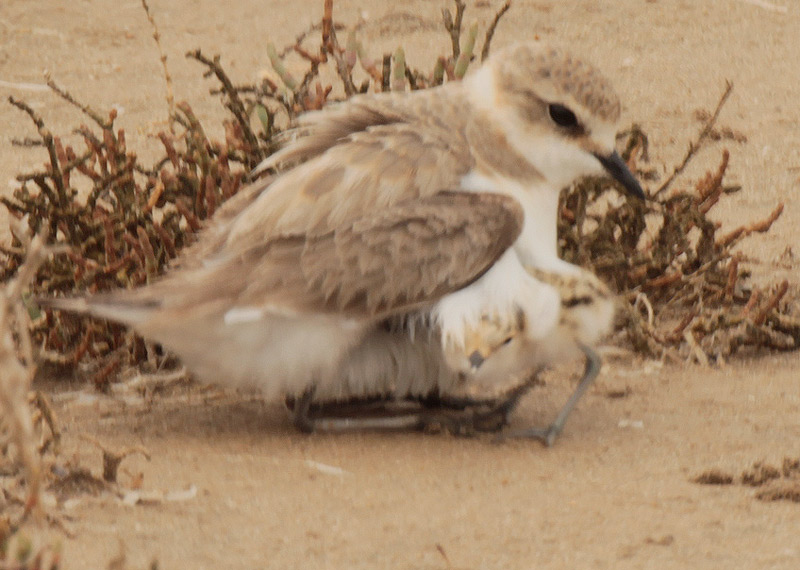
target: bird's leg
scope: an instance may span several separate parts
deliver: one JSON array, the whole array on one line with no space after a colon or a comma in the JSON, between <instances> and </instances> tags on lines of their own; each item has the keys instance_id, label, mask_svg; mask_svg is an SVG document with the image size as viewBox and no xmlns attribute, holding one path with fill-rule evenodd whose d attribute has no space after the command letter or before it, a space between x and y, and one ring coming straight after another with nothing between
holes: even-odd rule
<instances>
[{"instance_id":1,"label":"bird's leg","mask_svg":"<svg viewBox=\"0 0 800 570\"><path fill-rule=\"evenodd\" d=\"M498 435L495 441L501 441L507 438L531 438L540 439L547 447L552 446L555 440L563 429L569 415L577 403L598 375L602 364L600 357L592 348L579 343L579 347L586 357L586 362L584 374L575 390L561 410L551 425L546 428L531 428L514 431Z\"/></svg>"},{"instance_id":2,"label":"bird's leg","mask_svg":"<svg viewBox=\"0 0 800 570\"><path fill-rule=\"evenodd\" d=\"M438 409L463 410L467 408L486 407L490 407L497 403L497 399L489 397L485 398L479 398L468 396L457 396L436 393L428 395L423 398L415 398L414 401L417 401L423 408Z\"/></svg>"},{"instance_id":3,"label":"bird's leg","mask_svg":"<svg viewBox=\"0 0 800 570\"><path fill-rule=\"evenodd\" d=\"M508 419L511 414L516 408L521 398L535 385L539 382L538 374L534 373L529 379L514 388L505 394L505 398L493 406L490 410L476 414L475 421L476 429L483 432L498 431L508 424Z\"/></svg>"},{"instance_id":4,"label":"bird's leg","mask_svg":"<svg viewBox=\"0 0 800 570\"><path fill-rule=\"evenodd\" d=\"M441 409L425 410L420 415L420 428L428 430L438 430L445 429L455 435L471 436L477 433L496 432L503 428L508 422L508 418L516 407L521 397L529 391L531 387L538 383L538 374L533 374L529 379L505 393L502 398L482 399L473 398L468 396L440 396L437 402ZM446 411L448 408L463 411L460 415Z\"/></svg>"},{"instance_id":5,"label":"bird's leg","mask_svg":"<svg viewBox=\"0 0 800 570\"><path fill-rule=\"evenodd\" d=\"M333 432L338 432L368 430L385 430L418 429L424 427L418 411L406 411L402 410L393 412L385 407L378 407L382 402L374 400L313 405L313 400L315 389L312 385L298 399L288 398L286 403L291 412L292 422L299 431L305 433L311 433L316 431ZM373 414L357 417L359 413ZM351 414L355 417L348 417L347 414Z\"/></svg>"},{"instance_id":6,"label":"bird's leg","mask_svg":"<svg viewBox=\"0 0 800 570\"><path fill-rule=\"evenodd\" d=\"M455 435L471 436L477 433L496 432L508 424L508 418L520 400L539 379L533 374L529 379L504 394L502 398L482 399L465 396L439 396L435 398L416 401L387 402L381 399L313 405L314 387L307 389L299 398L287 400L287 405L291 410L293 423L300 432L309 433L316 431L337 432L371 430L402 430L447 431ZM409 404L417 406L409 408Z\"/></svg>"},{"instance_id":7,"label":"bird's leg","mask_svg":"<svg viewBox=\"0 0 800 570\"><path fill-rule=\"evenodd\" d=\"M292 400L291 405L291 413L292 421L297 430L303 433L312 433L315 429L315 421L310 414L311 406L315 390L313 385L303 392L299 399Z\"/></svg>"},{"instance_id":8,"label":"bird's leg","mask_svg":"<svg viewBox=\"0 0 800 570\"><path fill-rule=\"evenodd\" d=\"M420 428L420 416L417 412L398 415L388 414L381 416L353 417L339 417L333 416L321 417L313 419L315 430L329 432L338 432L372 430L380 431L418 429Z\"/></svg>"}]
</instances>

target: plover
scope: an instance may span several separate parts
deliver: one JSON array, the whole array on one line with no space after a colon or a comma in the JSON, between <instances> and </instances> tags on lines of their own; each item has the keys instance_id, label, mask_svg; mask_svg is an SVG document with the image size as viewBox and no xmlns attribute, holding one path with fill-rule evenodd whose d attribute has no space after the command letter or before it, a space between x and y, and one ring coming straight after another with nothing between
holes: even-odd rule
<instances>
[{"instance_id":1,"label":"plover","mask_svg":"<svg viewBox=\"0 0 800 570\"><path fill-rule=\"evenodd\" d=\"M505 315L483 315L478 326L467 331L466 342L463 346L444 346L444 353L448 368L461 374L460 383L467 386L472 398L501 398L503 394L512 394L517 398L518 388L549 365L582 355L586 358L586 369L577 388L551 424L544 428L531 428L509 433L506 437L536 437L550 446L562 430L571 411L599 373L601 360L593 349L612 329L615 307L614 296L606 285L589 271L575 267L574 271L548 272L527 266L528 272L540 282L550 286L557 292L560 300L558 323L545 338L530 334L526 315L519 310L511 320ZM517 402L505 404L507 412Z\"/></svg>"},{"instance_id":2,"label":"plover","mask_svg":"<svg viewBox=\"0 0 800 570\"><path fill-rule=\"evenodd\" d=\"M432 333L443 346L466 347L468 331L477 329L483 315L525 316L527 337L544 340L558 326L560 301L557 290L526 272L526 266L567 275L577 269L557 258L556 216L559 191L582 175L609 173L632 195L643 198L642 189L613 147L621 105L609 82L590 65L558 49L534 41L497 50L478 71L464 80L424 91L359 96L300 118L294 139L261 166L262 170L278 167L278 173L234 198L172 271L156 283L137 290L106 293L78 299L52 299L51 307L80 311L128 324L141 334L168 347L201 379L225 384L258 386L267 398L288 397L324 402L374 395L387 370L416 365L413 352L392 354L393 323L406 322L406 334L416 335L411 347ZM397 398L407 393L445 392L448 375L428 371L406 387L395 385ZM354 362L365 366L359 374L350 373Z\"/></svg>"},{"instance_id":3,"label":"plover","mask_svg":"<svg viewBox=\"0 0 800 570\"><path fill-rule=\"evenodd\" d=\"M295 420L303 430L322 429L332 431L371 428L388 429L437 426L459 433L495 431L506 424L520 397L538 382L537 374L549 365L583 355L586 360L586 368L577 388L550 425L507 432L502 437L523 437L540 439L549 447L561 432L571 411L599 372L601 362L593 347L611 331L615 309L615 297L606 285L589 271L574 266L570 273L545 271L530 267L525 268L535 279L554 290L560 301L557 324L544 339L532 334L525 314L519 309L512 316L485 313L476 325L467 328L463 346L443 343L435 328L423 327L424 334L410 334L407 321L375 332L349 354L340 370L340 381L345 393L370 394L358 385L368 382L374 396L384 396L369 406L329 406L312 410L312 395L293 404ZM409 401L429 397L435 385L437 407L408 405ZM446 408L472 408L462 415ZM378 408L384 415L375 415Z\"/></svg>"}]
</instances>

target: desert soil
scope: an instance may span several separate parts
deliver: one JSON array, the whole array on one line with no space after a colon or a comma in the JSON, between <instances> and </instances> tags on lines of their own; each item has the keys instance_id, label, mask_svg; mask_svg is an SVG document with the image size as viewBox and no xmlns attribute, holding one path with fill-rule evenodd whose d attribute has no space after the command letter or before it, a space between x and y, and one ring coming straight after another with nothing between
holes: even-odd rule
<instances>
[{"instance_id":1,"label":"desert soil","mask_svg":"<svg viewBox=\"0 0 800 570\"><path fill-rule=\"evenodd\" d=\"M45 525L30 530L42 540L62 540L64 568L104 568L123 546L130 568L143 568L156 558L162 568L394 568L398 569L595 568L800 568L800 502L757 500L758 487L698 485L692 478L713 468L737 476L757 460L779 466L785 457L800 458L800 355L790 354L735 359L719 368L612 358L552 449L525 440L496 445L484 440L415 433L300 436L292 430L282 409L254 398L193 389L179 397L154 398L149 405L93 396L85 387L50 388L65 434L63 455L100 471L99 451L79 437L85 433L116 449L142 444L152 458L132 457L123 462L122 485L132 486L138 473L145 493L197 489L185 500L126 507L110 495L73 501L65 522L72 536ZM723 146L731 151L730 180L745 188L718 208L719 221L732 226L764 217L781 201L787 210L768 235L753 237L743 248L758 282L800 278L798 268L774 263L788 245L797 248L800 226L800 67L797 49L800 7L795 1L713 0L517 1L497 31L496 45L537 36L588 57L612 79L624 101L623 124L639 122L650 136L653 164L678 163L699 125L693 113L713 108L728 79L736 86L719 123L747 136L747 143L724 140L706 147L679 184L688 185L717 163ZM55 133L66 133L86 119L41 87L44 72L97 109L117 107L130 144L144 156L156 155L152 134L163 128L167 111L162 73L149 25L138 0L3 0L0 4L0 186L10 194L15 175L45 162L43 151L13 147L10 139L36 135L27 117L4 102L10 95L30 101ZM209 126L222 115L199 66L183 57L193 47L218 54L237 81L250 82L267 68L266 42L281 46L321 17L322 0L235 0L149 0L170 62L177 98L188 100ZM337 0L335 18L348 24L366 18L361 35L376 55L404 45L411 65L426 66L449 46L439 24L445 1ZM522 425L550 419L570 390L569 374L559 374L530 396L514 420ZM496 0L471 6L466 19L488 20L500 4ZM609 392L628 389L626 398L609 398ZM80 398L62 394L64 389L86 393Z\"/></svg>"}]
</instances>

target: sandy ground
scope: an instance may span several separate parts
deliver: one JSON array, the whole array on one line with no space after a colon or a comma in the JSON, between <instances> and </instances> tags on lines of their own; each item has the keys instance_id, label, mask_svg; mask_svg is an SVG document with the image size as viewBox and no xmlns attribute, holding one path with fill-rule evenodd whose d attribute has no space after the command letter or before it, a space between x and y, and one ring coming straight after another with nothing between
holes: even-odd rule
<instances>
[{"instance_id":1,"label":"sandy ground","mask_svg":"<svg viewBox=\"0 0 800 570\"><path fill-rule=\"evenodd\" d=\"M800 568L800 504L756 500L757 489L743 486L700 486L690 479L713 467L736 475L759 459L778 466L784 457L800 457L800 356L789 355L736 360L721 369L639 362L608 362L597 387L583 400L554 449L523 441L497 446L485 440L415 434L297 435L280 409L247 397L214 399L197 390L180 399L158 399L148 408L106 400L87 406L55 395L65 434L65 452L99 471L99 453L77 437L89 433L114 448L141 443L152 453L152 461L132 457L124 465L130 472L143 473L144 490L198 489L197 496L186 501L127 508L110 497L82 501L69 512L74 538L63 538L64 568L103 568L118 551L121 538L131 567L142 568L155 557L163 568L471 568ZM798 278L798 270L776 268L771 262L800 236L800 65L797 58L800 6L792 0L777 0L785 12L742 0L517 1L495 36L498 44L537 35L588 56L613 80L625 103L623 123L638 121L650 135L654 164L676 164L698 126L693 111L713 108L728 78L736 88L719 122L747 135L745 145L728 141L707 147L683 180L686 185L717 162L723 144L731 150L730 179L745 189L718 209L721 221L733 224L763 217L781 200L787 209L770 234L752 239L743 250L762 261L752 266L757 279ZM164 127L156 122L166 115L163 81L149 25L137 0L2 0L0 14L0 97L24 97L42 114L53 132L64 133L85 120L52 95L21 84L43 84L43 71L99 110L119 106L131 146L155 152L148 136ZM241 82L252 80L266 65L265 42L283 45L321 15L322 0L279 1L150 0L159 24L179 99L188 99L202 118L220 116L198 65L182 57L192 47L221 55L229 71ZM363 33L375 55L403 44L413 65L447 49L447 38L438 30L442 1L338 0L336 18L346 23L367 17ZM44 162L41 152L11 147L11 138L35 134L27 118L8 104L0 104L0 188L9 193L14 174ZM571 387L558 378L530 396L516 420L528 424L551 417ZM488 19L500 2L474 7L466 18ZM629 396L611 400L607 392L628 387Z\"/></svg>"}]
</instances>

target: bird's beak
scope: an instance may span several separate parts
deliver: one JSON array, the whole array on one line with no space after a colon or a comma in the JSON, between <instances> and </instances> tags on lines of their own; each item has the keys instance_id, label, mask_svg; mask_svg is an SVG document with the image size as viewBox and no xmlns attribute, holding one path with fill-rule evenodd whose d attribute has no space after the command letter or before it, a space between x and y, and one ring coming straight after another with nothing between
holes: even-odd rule
<instances>
[{"instance_id":1,"label":"bird's beak","mask_svg":"<svg viewBox=\"0 0 800 570\"><path fill-rule=\"evenodd\" d=\"M478 370L485 360L482 354L477 350L475 350L470 354L469 359L470 364L473 372Z\"/></svg>"},{"instance_id":2,"label":"bird's beak","mask_svg":"<svg viewBox=\"0 0 800 570\"><path fill-rule=\"evenodd\" d=\"M612 154L605 156L599 154L595 154L596 157L608 173L622 185L628 193L637 198L644 200L646 196L641 186L618 153L615 150Z\"/></svg>"}]
</instances>

